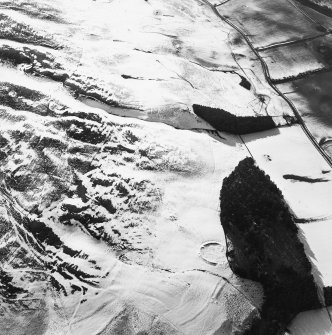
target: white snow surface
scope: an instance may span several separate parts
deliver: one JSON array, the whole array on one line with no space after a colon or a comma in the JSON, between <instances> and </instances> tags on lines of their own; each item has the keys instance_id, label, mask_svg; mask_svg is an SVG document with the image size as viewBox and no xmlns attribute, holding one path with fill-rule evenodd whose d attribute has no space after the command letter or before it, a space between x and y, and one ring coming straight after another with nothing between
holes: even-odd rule
<instances>
[{"instance_id":1,"label":"white snow surface","mask_svg":"<svg viewBox=\"0 0 332 335\"><path fill-rule=\"evenodd\" d=\"M110 219L104 224L105 232L112 234L116 228L129 246L125 254L125 262L119 259L119 251L94 238L77 222L72 226L65 226L59 222L64 206L85 207L81 198L63 196L57 201L49 201L54 187L47 175L31 174L37 178L29 194L14 190L12 195L23 211L29 211L37 205L43 214L44 222L51 228L67 247L78 251L85 257L72 257L55 248L47 247L48 253L44 261L54 260L52 254L90 275L92 280L87 293L77 292L66 296L44 285L34 286L29 280L30 269L22 262L5 262L4 268L14 276L15 282L29 289L29 298L39 302L36 312L24 315L18 320L13 310L9 307L0 324L10 334L35 335L38 327L40 334L54 335L133 334L140 330L151 329L160 329L167 334L212 334L216 332L235 333L249 322L262 302L261 287L256 283L236 278L230 270L224 253L219 255L218 265L212 265L203 260L200 253L202 245L211 240L219 243L225 251L224 237L219 218L219 193L222 181L247 154L244 147L236 136L227 136L222 141L215 132L178 130L166 125L115 116L75 100L56 84L20 74L14 75L14 70L3 68L2 72L8 83L20 82L47 94L59 98L75 111L98 115L102 118L101 127L96 121L93 125L100 133L113 134L95 151L92 155L94 170L80 176L88 192L90 199L106 196L108 189L101 185L93 185L92 180L115 179L117 184L129 188L132 206L145 206L149 209L134 213L135 207L126 207L120 195L113 192L112 201L119 214L111 216L102 208L91 202L91 212ZM40 115L30 112L2 108L2 134L8 138L19 132L31 131L31 139L37 137L57 140L70 146L82 146L53 125L52 117ZM20 169L19 177L33 170L39 160L29 142L19 142L13 157L2 167L5 175ZM71 181L70 168L66 162L72 157L64 150L59 160L59 152L49 147L42 151L57 167L54 174ZM75 278L66 281L59 272L51 275L70 292L70 285L82 286L81 282ZM105 149L120 145L130 148L129 153L111 154ZM137 141L130 145L122 137L129 132ZM144 191L138 191L133 185L144 182ZM6 236L2 239L4 248L8 247ZM49 271L39 270L42 275L49 276ZM17 301L24 302L27 297L20 297ZM94 267L89 260L93 260L99 267ZM74 131L78 127L73 124L70 128ZM148 159L138 153L144 152Z\"/></svg>"},{"instance_id":2,"label":"white snow surface","mask_svg":"<svg viewBox=\"0 0 332 335\"><path fill-rule=\"evenodd\" d=\"M300 126L296 125L291 127L287 127L259 133L246 135L243 138L256 161L259 167L266 172L281 190L285 198L291 209L298 218L309 219L316 219L330 217L332 214L332 209L330 204L332 188L332 172L328 164L321 156L304 133ZM285 179L284 175L293 175L315 179L321 179L324 181L318 182L302 182L290 179Z\"/></svg>"},{"instance_id":3,"label":"white snow surface","mask_svg":"<svg viewBox=\"0 0 332 335\"><path fill-rule=\"evenodd\" d=\"M319 271L317 275L323 287L332 286L332 268L331 270L332 256L330 250L330 240L332 232L332 218L330 218L307 224L301 226L302 231L307 243L310 248L308 255L313 263Z\"/></svg>"},{"instance_id":4,"label":"white snow surface","mask_svg":"<svg viewBox=\"0 0 332 335\"><path fill-rule=\"evenodd\" d=\"M300 313L292 322L289 328L291 335L328 335L332 334L332 328L331 317L328 312L326 308L319 310L308 311Z\"/></svg>"},{"instance_id":5,"label":"white snow surface","mask_svg":"<svg viewBox=\"0 0 332 335\"><path fill-rule=\"evenodd\" d=\"M195 116L192 111L192 104L198 104L221 108L237 115L264 115L279 116L283 114L292 114L290 110L262 78L262 70L259 62L246 51L241 62L248 62L247 66L240 68L238 61L233 59L230 38L235 31L220 20L206 4L199 0L193 1L188 0L182 1L173 0L166 2L159 0L146 1L140 0L124 0L102 1L78 0L69 1L63 0L37 0L36 6L46 4L58 10L59 17L71 24L60 24L29 17L17 11L2 9L4 13L18 22L25 22L38 31L44 31L64 47L61 52L46 50L64 65L70 76L66 84L82 87L88 95L96 94L106 101L116 103L123 107L132 109L131 116L153 121L159 121L182 128L211 128L207 124ZM240 85L242 76L246 77L253 87L249 90ZM263 94L266 98L268 104L263 107L260 99ZM0 42L8 46L7 40ZM118 110L119 115L123 115L121 110Z\"/></svg>"},{"instance_id":6,"label":"white snow surface","mask_svg":"<svg viewBox=\"0 0 332 335\"><path fill-rule=\"evenodd\" d=\"M332 284L330 243L332 171L298 125L243 136L245 147L238 137L216 132L205 122L193 114L192 103L221 108L239 116L268 115L275 116L292 115L290 108L268 85L259 62L236 32L220 20L203 1L121 0L106 1L74 0L32 0L34 7L49 6L63 22L43 20L19 11L1 7L0 11L18 22L23 22L52 38L64 48L57 50L2 39L0 46L8 46L24 52L26 47L53 56L69 76L65 85L51 80L25 74L21 68L0 64L1 82L26 87L44 95L42 101L27 102L38 108L43 101L59 119L30 110L15 110L1 106L2 133L16 149L10 160L1 166L1 175L11 175L23 178L27 173L36 178L27 192L13 190L14 207L29 217L36 219L33 209L39 210L46 225L51 228L66 246L81 252L74 257L55 247L47 246L45 254L41 254L21 239L17 221L0 240L4 269L12 275L16 284L29 291L19 296L15 305L1 306L0 327L9 335L96 335L149 333L203 335L240 334L258 312L262 302L262 289L257 283L240 279L233 275L227 264L224 237L219 217L219 194L223 178L230 174L240 160L252 154L260 168L266 172L282 191L287 202L297 218L306 221L301 227L307 254L312 262L315 277L321 288ZM293 335L331 334L331 324L326 310L301 313L290 326ZM99 143L90 145L69 136L67 130L78 136L86 128L75 125L80 112L100 117L101 121L85 120L88 129L106 137ZM52 173L37 174L39 153L30 142L35 139L60 141L59 148L43 148L42 153L55 167ZM301 15L296 17L296 22L305 22L309 32L300 30L294 35L281 31L266 36L259 45L264 46L296 37L314 36L313 24ZM64 273L41 268L40 263L61 261L88 274L87 284L74 277L65 280ZM86 227L77 219L71 217L69 225L60 222L67 205L103 221ZM93 169L87 172L73 171L70 162L78 149L77 158L90 162ZM90 208L85 209L85 203L79 195L68 196L75 189L75 177L85 186ZM70 292L73 285L89 288L65 295L51 287L48 281L52 277ZM57 190L54 179L64 182L65 192L55 200L51 200ZM264 0L262 9L255 7L256 1L250 1L250 11L270 11L270 4ZM100 200L111 201L117 212L112 214L99 204ZM0 200L3 205L2 217L8 217L8 198L4 192ZM70 94L67 87L77 87L83 91L77 100ZM98 234L101 228L111 241L93 238L92 233ZM16 132L29 134L24 141L15 142ZM250 90L240 85L242 76L251 83ZM58 104L64 104L72 114L66 117ZM264 19L259 26L268 32L271 26ZM58 124L63 120L73 123L63 130ZM300 181L286 175L307 178L316 182ZM25 1L17 0L16 4L23 8ZM204 249L209 243L214 243L214 248Z\"/></svg>"}]
</instances>

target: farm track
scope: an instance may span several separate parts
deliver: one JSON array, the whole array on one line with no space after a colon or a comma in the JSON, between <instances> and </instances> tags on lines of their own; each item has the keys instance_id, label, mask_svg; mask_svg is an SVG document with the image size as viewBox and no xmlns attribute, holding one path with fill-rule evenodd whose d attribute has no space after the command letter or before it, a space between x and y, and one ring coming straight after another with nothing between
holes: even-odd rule
<instances>
[{"instance_id":1,"label":"farm track","mask_svg":"<svg viewBox=\"0 0 332 335\"><path fill-rule=\"evenodd\" d=\"M282 47L299 44L305 42L310 41L323 37L328 36L332 34L332 31L328 30L326 33L308 37L303 38L289 41L281 42L265 46L254 48L258 51L263 51L270 50L276 48Z\"/></svg>"},{"instance_id":2,"label":"farm track","mask_svg":"<svg viewBox=\"0 0 332 335\"><path fill-rule=\"evenodd\" d=\"M266 80L273 90L281 97L282 97L292 110L298 121L301 127L308 138L328 164L332 169L332 160L326 152L321 148L316 140L307 127L302 117L297 109L290 99L283 94L273 82L270 75L269 69L266 63L252 43L244 31L233 23L219 12L216 7L207 0L202 0L206 5L210 7L215 14L222 20L238 32L242 36L261 64L264 74Z\"/></svg>"}]
</instances>

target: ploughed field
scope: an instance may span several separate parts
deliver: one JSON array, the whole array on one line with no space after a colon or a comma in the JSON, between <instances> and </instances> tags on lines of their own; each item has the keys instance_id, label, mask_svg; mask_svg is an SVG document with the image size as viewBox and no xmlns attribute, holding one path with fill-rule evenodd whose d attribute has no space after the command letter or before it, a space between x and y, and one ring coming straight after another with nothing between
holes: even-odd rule
<instances>
[{"instance_id":1,"label":"ploughed field","mask_svg":"<svg viewBox=\"0 0 332 335\"><path fill-rule=\"evenodd\" d=\"M331 168L296 122L294 110L284 97L290 98L319 145L330 154L331 120L329 84L330 56L330 18L302 4L290 1L277 2L252 0L245 3L235 0L223 3L194 0L103 0L0 0L0 306L0 329L7 335L92 335L195 334L200 335L243 334L261 313L264 292L260 284L233 274L226 257L226 244L219 216L219 194L223 179L231 173L240 161L251 155L282 191L298 223L329 225L332 212L330 202L332 190ZM328 239L323 246L318 243L319 233L303 228L303 242L315 271L314 276L324 305L324 288L332 286L329 267ZM263 119L273 120L273 127L251 134L228 131L195 114L194 105L210 111L222 111L232 120L250 120L247 125ZM306 328L307 319L300 315L289 329ZM309 315L325 320L329 309Z\"/></svg>"}]
</instances>

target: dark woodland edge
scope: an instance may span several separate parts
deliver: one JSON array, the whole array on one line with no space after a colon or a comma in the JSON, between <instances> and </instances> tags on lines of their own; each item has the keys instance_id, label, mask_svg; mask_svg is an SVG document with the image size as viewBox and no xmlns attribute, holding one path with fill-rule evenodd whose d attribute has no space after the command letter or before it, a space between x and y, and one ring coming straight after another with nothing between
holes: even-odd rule
<instances>
[{"instance_id":1,"label":"dark woodland edge","mask_svg":"<svg viewBox=\"0 0 332 335\"><path fill-rule=\"evenodd\" d=\"M277 126L272 117L267 115L262 116L237 116L230 113L224 110L219 108L214 108L195 104L192 106L195 114L206 121L218 131L222 131L233 134L240 135L257 132L268 130L272 129L277 127ZM288 123L295 123L290 117L284 116L284 117Z\"/></svg>"},{"instance_id":2,"label":"dark woodland edge","mask_svg":"<svg viewBox=\"0 0 332 335\"><path fill-rule=\"evenodd\" d=\"M220 218L226 236L227 246L227 256L229 264L234 273L242 277L257 281L262 284L265 296L259 318L255 319L250 329L245 332L246 335L267 335L282 334L291 320L300 312L321 307L314 279L311 273L311 264L305 253L304 248L297 235L298 228L295 224L281 192L265 173L258 168L252 158L246 158L240 162L233 172L224 180L220 196Z\"/></svg>"}]
</instances>

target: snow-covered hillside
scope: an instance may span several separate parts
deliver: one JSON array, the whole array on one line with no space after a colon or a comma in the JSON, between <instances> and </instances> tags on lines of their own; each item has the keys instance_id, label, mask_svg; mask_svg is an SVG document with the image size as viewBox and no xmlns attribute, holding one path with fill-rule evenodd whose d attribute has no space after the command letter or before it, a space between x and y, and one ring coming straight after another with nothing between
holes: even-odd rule
<instances>
[{"instance_id":1,"label":"snow-covered hillside","mask_svg":"<svg viewBox=\"0 0 332 335\"><path fill-rule=\"evenodd\" d=\"M328 141L321 147L315 141L329 136L330 125L309 127L313 134L308 140L302 124L290 125L297 117L292 103L314 113L309 95L311 87L294 93L297 84L274 82L304 72L328 69L330 63L316 52L316 44L312 41L308 50L301 42L297 49L282 45L294 39L316 38L328 44L330 39L321 36L321 25L311 20L288 1L277 4L253 0L244 5L241 1L169 0L0 0L0 300L0 328L4 335L135 335L158 334L215 335L242 334L261 313L263 294L261 284L235 276L229 267L226 256L226 244L219 216L219 195L223 179L231 173L240 160L251 155L282 191L299 224L305 222L302 239L313 265L321 298L323 287L331 286L328 228L332 216L331 199L332 190L331 167L323 157ZM280 128L243 136L219 132L193 112L193 104L217 108L236 116L271 116ZM300 316L295 321L302 326L310 318ZM308 312L316 321L324 313Z\"/></svg>"},{"instance_id":2,"label":"snow-covered hillside","mask_svg":"<svg viewBox=\"0 0 332 335\"><path fill-rule=\"evenodd\" d=\"M228 43L229 28L216 18L208 7L198 2L126 1L1 1L2 36L0 49L1 136L1 265L3 281L0 327L7 334L156 334L195 334L238 333L248 326L263 302L260 284L234 277L228 266L225 254L225 241L218 214L218 200L222 179L248 154L240 139L235 136L218 133L191 111L193 102L222 107L235 113L252 115L265 112L260 103L259 94L272 97L267 112L274 114L283 101L250 73L254 89L241 87L244 74L234 61Z\"/></svg>"}]
</instances>

